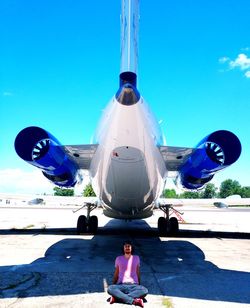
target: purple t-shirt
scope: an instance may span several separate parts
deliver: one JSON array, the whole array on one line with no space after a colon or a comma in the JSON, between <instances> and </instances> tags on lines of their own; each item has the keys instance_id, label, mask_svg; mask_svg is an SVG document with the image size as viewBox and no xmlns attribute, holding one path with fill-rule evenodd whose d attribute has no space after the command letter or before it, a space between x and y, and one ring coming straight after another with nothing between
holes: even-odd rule
<instances>
[{"instance_id":1,"label":"purple t-shirt","mask_svg":"<svg viewBox=\"0 0 250 308\"><path fill-rule=\"evenodd\" d=\"M122 256L118 256L115 261L115 267L117 267L118 265L119 270L119 274L117 283L137 283L138 285L137 267L140 266L140 260L139 256L135 255L131 255L129 259L125 258L125 257L123 254Z\"/></svg>"}]
</instances>

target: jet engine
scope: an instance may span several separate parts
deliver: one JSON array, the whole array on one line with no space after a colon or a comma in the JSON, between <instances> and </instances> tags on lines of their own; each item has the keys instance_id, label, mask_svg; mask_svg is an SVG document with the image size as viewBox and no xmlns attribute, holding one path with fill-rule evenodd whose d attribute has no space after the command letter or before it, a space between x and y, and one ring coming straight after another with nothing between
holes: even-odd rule
<instances>
[{"instance_id":1,"label":"jet engine","mask_svg":"<svg viewBox=\"0 0 250 308\"><path fill-rule=\"evenodd\" d=\"M201 189L204 185L212 179L215 173L221 170L234 163L239 157L241 153L241 144L238 138L232 133L223 129L218 131L214 132L203 139L196 147L196 149L183 164L180 169L177 181L183 188L194 190Z\"/></svg>"},{"instance_id":2,"label":"jet engine","mask_svg":"<svg viewBox=\"0 0 250 308\"><path fill-rule=\"evenodd\" d=\"M56 138L44 129L38 127L32 126L24 129L18 134L15 140L15 149L18 155L24 160L32 165L36 166L42 170L44 176L54 183L56 185L66 187L74 186L76 184L78 176L78 169L77 165L73 159L68 156L64 149Z\"/></svg>"}]
</instances>

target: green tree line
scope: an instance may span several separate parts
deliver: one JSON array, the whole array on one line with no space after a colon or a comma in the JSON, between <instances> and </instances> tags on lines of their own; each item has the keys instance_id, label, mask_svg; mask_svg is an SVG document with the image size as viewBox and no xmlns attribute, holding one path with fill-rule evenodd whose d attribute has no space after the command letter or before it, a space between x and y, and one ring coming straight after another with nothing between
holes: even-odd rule
<instances>
[{"instance_id":1,"label":"green tree line","mask_svg":"<svg viewBox=\"0 0 250 308\"><path fill-rule=\"evenodd\" d=\"M186 191L182 193L178 194L174 189L165 189L163 192L162 197L169 198L193 199L198 199L225 198L231 195L239 195L243 198L250 198L250 186L246 186L242 187L237 180L227 179L221 183L219 189L212 183L208 183L202 190L198 191ZM66 188L54 187L54 196L74 196L74 190ZM89 183L84 189L82 195L86 197L96 196L91 184Z\"/></svg>"},{"instance_id":2,"label":"green tree line","mask_svg":"<svg viewBox=\"0 0 250 308\"><path fill-rule=\"evenodd\" d=\"M162 197L168 198L195 199L202 199L221 198L225 198L232 195L239 195L243 198L250 198L250 186L246 186L242 187L237 180L228 179L224 181L220 185L219 189L212 183L208 183L202 190L198 191L186 191L182 193L178 194L177 193L174 189L165 189L163 192Z\"/></svg>"},{"instance_id":3,"label":"green tree line","mask_svg":"<svg viewBox=\"0 0 250 308\"><path fill-rule=\"evenodd\" d=\"M62 188L57 186L53 188L54 194L54 196L74 196L74 189L68 188ZM96 195L93 189L91 184L90 183L85 186L85 187L82 194L85 197L89 197L96 196Z\"/></svg>"}]
</instances>

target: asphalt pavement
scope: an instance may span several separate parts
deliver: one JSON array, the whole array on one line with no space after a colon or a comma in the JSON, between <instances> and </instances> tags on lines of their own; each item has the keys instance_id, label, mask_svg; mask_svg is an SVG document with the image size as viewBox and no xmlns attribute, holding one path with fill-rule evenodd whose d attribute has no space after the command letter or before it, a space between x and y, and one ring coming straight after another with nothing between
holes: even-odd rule
<instances>
[{"instance_id":1,"label":"asphalt pavement","mask_svg":"<svg viewBox=\"0 0 250 308\"><path fill-rule=\"evenodd\" d=\"M100 224L97 235L76 235L75 228L78 213L74 214L72 208L36 208L30 209L0 208L1 223L0 228L0 243L1 247L0 264L0 307L110 307L106 290L112 279L115 257L121 253L122 242L127 238L133 241L136 253L141 257L141 267L142 283L150 290L144 307L221 307L250 307L250 235L247 224L250 216L250 209L223 210L198 208L184 211L183 222L180 226L180 234L176 237L159 237L156 227L159 211L149 219L129 222L110 219L103 216L100 209L96 211ZM128 307L128 305L114 303L112 307Z\"/></svg>"}]
</instances>

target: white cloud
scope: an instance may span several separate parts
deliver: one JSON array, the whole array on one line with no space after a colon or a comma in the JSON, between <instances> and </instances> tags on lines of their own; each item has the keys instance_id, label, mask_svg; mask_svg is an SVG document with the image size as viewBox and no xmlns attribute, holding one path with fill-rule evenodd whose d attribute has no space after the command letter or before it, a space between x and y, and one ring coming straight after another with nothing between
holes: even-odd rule
<instances>
[{"instance_id":1,"label":"white cloud","mask_svg":"<svg viewBox=\"0 0 250 308\"><path fill-rule=\"evenodd\" d=\"M45 178L39 170L35 170L30 172L24 171L20 169L4 169L0 171L0 192L13 193L25 193L29 194L48 193L52 193L54 185L47 180Z\"/></svg>"},{"instance_id":2,"label":"white cloud","mask_svg":"<svg viewBox=\"0 0 250 308\"><path fill-rule=\"evenodd\" d=\"M242 71L248 70L249 71L245 72L245 77L250 78L250 71L248 69L250 68L250 59L246 54L242 53L241 53L233 60L232 60L228 57L222 57L219 59L219 63L223 64L227 64L229 70L238 69L239 69Z\"/></svg>"},{"instance_id":3,"label":"white cloud","mask_svg":"<svg viewBox=\"0 0 250 308\"><path fill-rule=\"evenodd\" d=\"M29 171L24 171L20 169L2 169L0 172L0 193L26 194L42 194L44 193L49 194L53 194L53 188L56 186L45 178L40 170L36 169ZM74 188L75 195L81 195L85 186L89 183L90 179L87 172L82 172L83 180L81 184L77 184Z\"/></svg>"},{"instance_id":4,"label":"white cloud","mask_svg":"<svg viewBox=\"0 0 250 308\"><path fill-rule=\"evenodd\" d=\"M220 63L225 63L231 60L227 57L221 57L219 60Z\"/></svg>"},{"instance_id":5,"label":"white cloud","mask_svg":"<svg viewBox=\"0 0 250 308\"><path fill-rule=\"evenodd\" d=\"M248 78L250 78L250 70L248 71L246 71L245 76Z\"/></svg>"},{"instance_id":6,"label":"white cloud","mask_svg":"<svg viewBox=\"0 0 250 308\"><path fill-rule=\"evenodd\" d=\"M236 59L229 62L229 64L232 69L238 67L242 70L248 69L250 66L250 58L246 57L248 56L244 54L239 54Z\"/></svg>"}]
</instances>

